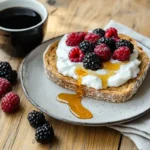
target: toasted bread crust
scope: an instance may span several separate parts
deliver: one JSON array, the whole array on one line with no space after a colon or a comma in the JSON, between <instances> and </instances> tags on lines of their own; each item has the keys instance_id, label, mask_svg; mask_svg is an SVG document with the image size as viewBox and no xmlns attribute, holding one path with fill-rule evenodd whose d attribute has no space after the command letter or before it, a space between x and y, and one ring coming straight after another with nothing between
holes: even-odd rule
<instances>
[{"instance_id":1,"label":"toasted bread crust","mask_svg":"<svg viewBox=\"0 0 150 150\"><path fill-rule=\"evenodd\" d=\"M138 59L141 60L140 69L140 71L137 77L133 79L130 79L128 82L121 86L117 87L108 87L107 89L103 89L97 90L93 88L90 88L86 86L82 85L84 96L96 99L103 100L111 102L124 102L130 99L136 92L142 83L145 78L146 75L149 67L149 59L145 52L142 49L142 48L137 45L136 41L126 35L120 34L119 36L120 38L129 40L133 43L135 48L139 51L139 55ZM70 77L66 76L64 76L58 72L56 65L56 59L57 59L56 55L56 51L59 41L57 41L50 45L48 49L45 52L43 56L44 67L47 74L50 79L57 84L67 89L74 91L76 91L77 83L76 85L76 80Z\"/></svg>"}]
</instances>

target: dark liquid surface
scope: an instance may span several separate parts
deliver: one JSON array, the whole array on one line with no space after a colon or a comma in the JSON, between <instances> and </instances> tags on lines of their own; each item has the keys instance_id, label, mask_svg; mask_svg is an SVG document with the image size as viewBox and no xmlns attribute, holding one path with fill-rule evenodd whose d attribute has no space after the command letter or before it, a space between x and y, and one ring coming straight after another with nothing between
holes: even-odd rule
<instances>
[{"instance_id":1,"label":"dark liquid surface","mask_svg":"<svg viewBox=\"0 0 150 150\"><path fill-rule=\"evenodd\" d=\"M11 29L23 29L31 27L41 22L42 19L40 15L36 12L30 9L22 7L12 7L14 8L10 8L0 11L0 26L3 27Z\"/></svg>"}]
</instances>

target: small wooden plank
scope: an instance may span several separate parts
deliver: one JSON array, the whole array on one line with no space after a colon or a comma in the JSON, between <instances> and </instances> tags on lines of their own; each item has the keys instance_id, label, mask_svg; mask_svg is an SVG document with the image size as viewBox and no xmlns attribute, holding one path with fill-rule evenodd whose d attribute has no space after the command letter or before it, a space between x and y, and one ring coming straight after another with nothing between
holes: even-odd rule
<instances>
[{"instance_id":1,"label":"small wooden plank","mask_svg":"<svg viewBox=\"0 0 150 150\"><path fill-rule=\"evenodd\" d=\"M127 137L123 136L120 148L119 150L138 150L134 143Z\"/></svg>"}]
</instances>

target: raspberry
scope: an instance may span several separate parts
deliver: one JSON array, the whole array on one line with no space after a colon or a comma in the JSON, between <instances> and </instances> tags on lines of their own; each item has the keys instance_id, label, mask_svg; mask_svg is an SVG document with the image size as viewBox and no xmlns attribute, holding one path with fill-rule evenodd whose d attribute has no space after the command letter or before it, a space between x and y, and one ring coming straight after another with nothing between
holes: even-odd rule
<instances>
[{"instance_id":1,"label":"raspberry","mask_svg":"<svg viewBox=\"0 0 150 150\"><path fill-rule=\"evenodd\" d=\"M0 78L0 97L1 97L7 93L11 88L11 85L9 81L3 78Z\"/></svg>"},{"instance_id":2,"label":"raspberry","mask_svg":"<svg viewBox=\"0 0 150 150\"><path fill-rule=\"evenodd\" d=\"M3 111L7 113L11 113L15 111L19 108L20 100L19 96L13 92L10 92L8 93L2 98L1 107Z\"/></svg>"},{"instance_id":3,"label":"raspberry","mask_svg":"<svg viewBox=\"0 0 150 150\"><path fill-rule=\"evenodd\" d=\"M128 61L130 57L130 49L128 47L124 46L121 46L123 47L119 47L116 51L115 49L113 56L113 59L116 59L120 61Z\"/></svg>"},{"instance_id":4,"label":"raspberry","mask_svg":"<svg viewBox=\"0 0 150 150\"><path fill-rule=\"evenodd\" d=\"M125 46L129 48L132 54L134 47L134 46L131 42L127 40L122 39L117 42L116 43L116 48L118 48L122 46Z\"/></svg>"},{"instance_id":5,"label":"raspberry","mask_svg":"<svg viewBox=\"0 0 150 150\"><path fill-rule=\"evenodd\" d=\"M109 38L114 37L118 37L117 30L115 28L111 27L105 31L105 37Z\"/></svg>"},{"instance_id":6,"label":"raspberry","mask_svg":"<svg viewBox=\"0 0 150 150\"><path fill-rule=\"evenodd\" d=\"M95 44L91 43L88 41L84 41L80 43L79 46L79 47L84 53L85 54L89 52L93 52L94 50Z\"/></svg>"},{"instance_id":7,"label":"raspberry","mask_svg":"<svg viewBox=\"0 0 150 150\"><path fill-rule=\"evenodd\" d=\"M82 42L83 41L85 36L87 33L85 32L72 32L74 33L70 33L67 37L66 44L69 46L78 46L80 42Z\"/></svg>"},{"instance_id":8,"label":"raspberry","mask_svg":"<svg viewBox=\"0 0 150 150\"><path fill-rule=\"evenodd\" d=\"M99 28L96 29L95 30L94 28L93 33L97 34L101 37L104 37L105 33L105 31L103 29Z\"/></svg>"},{"instance_id":9,"label":"raspberry","mask_svg":"<svg viewBox=\"0 0 150 150\"><path fill-rule=\"evenodd\" d=\"M100 40L100 36L94 33L89 33L85 36L84 40L86 40L92 43L96 43L98 40L99 38Z\"/></svg>"},{"instance_id":10,"label":"raspberry","mask_svg":"<svg viewBox=\"0 0 150 150\"><path fill-rule=\"evenodd\" d=\"M69 55L69 60L72 62L82 62L84 57L84 52L79 49L78 47L73 47L75 48L71 49L71 52L70 50L68 57Z\"/></svg>"},{"instance_id":11,"label":"raspberry","mask_svg":"<svg viewBox=\"0 0 150 150\"><path fill-rule=\"evenodd\" d=\"M118 42L120 40L119 36L115 36L117 37L112 37L112 39L116 42Z\"/></svg>"},{"instance_id":12,"label":"raspberry","mask_svg":"<svg viewBox=\"0 0 150 150\"><path fill-rule=\"evenodd\" d=\"M83 61L83 67L87 69L96 70L101 68L102 66L102 61L100 57L93 52L89 53L87 53L84 58Z\"/></svg>"},{"instance_id":13,"label":"raspberry","mask_svg":"<svg viewBox=\"0 0 150 150\"><path fill-rule=\"evenodd\" d=\"M103 37L97 41L98 46L99 45L103 43L107 45L110 49L112 52L116 49L115 45L115 41L114 40L110 38Z\"/></svg>"},{"instance_id":14,"label":"raspberry","mask_svg":"<svg viewBox=\"0 0 150 150\"><path fill-rule=\"evenodd\" d=\"M43 113L33 110L33 111L28 114L28 120L30 124L33 128L37 128L37 127L41 126L46 123L45 117Z\"/></svg>"},{"instance_id":15,"label":"raspberry","mask_svg":"<svg viewBox=\"0 0 150 150\"><path fill-rule=\"evenodd\" d=\"M42 126L37 128L36 130L35 137L38 143L47 143L51 142L54 136L54 131L52 126L47 124L45 124Z\"/></svg>"},{"instance_id":16,"label":"raspberry","mask_svg":"<svg viewBox=\"0 0 150 150\"><path fill-rule=\"evenodd\" d=\"M100 56L103 61L107 61L110 60L110 59L112 55L110 48L105 44L100 44L102 45L97 45L94 50L95 53L99 56Z\"/></svg>"}]
</instances>

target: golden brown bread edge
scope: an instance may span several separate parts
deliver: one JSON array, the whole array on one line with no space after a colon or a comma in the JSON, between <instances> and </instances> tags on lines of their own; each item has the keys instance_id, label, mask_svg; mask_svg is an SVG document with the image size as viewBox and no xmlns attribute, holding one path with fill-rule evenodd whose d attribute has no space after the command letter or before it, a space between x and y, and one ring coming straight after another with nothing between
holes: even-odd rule
<instances>
[{"instance_id":1,"label":"golden brown bread edge","mask_svg":"<svg viewBox=\"0 0 150 150\"><path fill-rule=\"evenodd\" d=\"M110 102L115 102L119 103L120 102L124 102L130 99L136 92L142 83L145 78L146 75L149 67L149 59L147 55L142 49L142 48L138 46L136 41L133 39L125 35L121 34L119 34L119 37L122 39L126 39L131 41L134 45L135 49L136 49L139 51L139 55L138 59L141 60L140 69L140 71L137 77L133 79L131 79L126 83L123 85L119 87L108 87L107 89L103 89L97 90L93 88L90 88L86 86L82 85L83 92L84 96L89 97L95 99L102 100ZM57 41L50 45L48 49L45 52L43 56L44 67L47 75L48 75L49 79L56 83L57 84L67 89L74 91L76 91L77 83L76 85L76 80L70 77L66 76L64 76L58 72L56 65L56 59L57 59L56 55L56 51L59 41Z\"/></svg>"}]
</instances>

